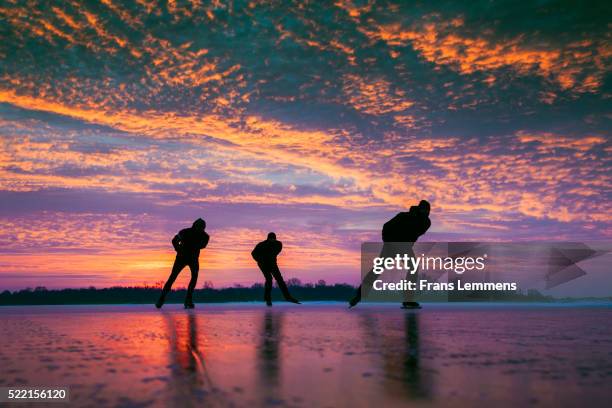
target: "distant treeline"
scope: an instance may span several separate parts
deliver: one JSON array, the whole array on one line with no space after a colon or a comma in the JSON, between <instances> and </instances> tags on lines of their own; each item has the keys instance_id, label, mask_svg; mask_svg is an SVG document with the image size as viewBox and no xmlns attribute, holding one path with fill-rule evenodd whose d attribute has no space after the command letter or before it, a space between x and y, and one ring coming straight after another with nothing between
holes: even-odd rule
<instances>
[{"instance_id":1,"label":"distant treeline","mask_svg":"<svg viewBox=\"0 0 612 408\"><path fill-rule=\"evenodd\" d=\"M93 287L77 289L48 289L44 287L30 288L13 292L7 291L0 293L0 306L17 305L57 305L80 304L153 304L157 299L160 293L160 286L97 288ZM425 301L477 302L488 301L517 302L545 302L612 301L612 297L598 298L555 298L543 295L534 289L525 293L515 292L491 292L481 291L465 295L457 292L455 295L441 298L434 296L430 298L424 295L421 299ZM193 293L195 302L211 303L234 302L263 302L263 285L258 283L248 287L238 285L226 288L214 288L210 282L204 282L204 286ZM292 294L301 301L347 301L355 294L355 287L347 284L328 285L322 280L314 284L303 284L297 279L289 279L288 283ZM168 295L166 303L183 303L186 293L185 289L174 290ZM273 301L282 301L283 297L278 288L274 287L272 293Z\"/></svg>"},{"instance_id":2,"label":"distant treeline","mask_svg":"<svg viewBox=\"0 0 612 408\"><path fill-rule=\"evenodd\" d=\"M0 293L0 305L50 305L83 304L153 304L160 295L160 287L123 287L97 288L93 287L77 289L47 289L43 287L36 287L13 292L7 291ZM214 288L207 285L203 288L194 290L194 301L209 303L263 301L263 284L255 284L249 287L237 286L225 288ZM347 301L354 295L355 287L347 284L328 285L321 281L316 284L294 284L290 285L291 294L298 299L305 301ZM166 303L183 303L186 293L185 289L174 290L168 295ZM284 299L276 286L272 292L273 301L280 301Z\"/></svg>"}]
</instances>

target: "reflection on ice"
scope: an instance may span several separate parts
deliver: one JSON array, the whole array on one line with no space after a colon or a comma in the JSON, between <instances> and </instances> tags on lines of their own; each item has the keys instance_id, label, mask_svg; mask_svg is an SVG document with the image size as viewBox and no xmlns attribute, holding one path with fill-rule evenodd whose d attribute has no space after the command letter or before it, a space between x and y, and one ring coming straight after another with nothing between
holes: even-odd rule
<instances>
[{"instance_id":1,"label":"reflection on ice","mask_svg":"<svg viewBox=\"0 0 612 408\"><path fill-rule=\"evenodd\" d=\"M82 406L370 406L433 405L494 403L519 404L602 404L611 397L608 385L612 376L612 329L609 324L612 314L610 308L545 308L434 306L418 311L404 311L392 306L366 306L350 311L339 305L275 306L227 305L202 305L192 312L170 307L161 313L148 306L10 307L1 308L0 386L69 385L72 402Z\"/></svg>"}]
</instances>

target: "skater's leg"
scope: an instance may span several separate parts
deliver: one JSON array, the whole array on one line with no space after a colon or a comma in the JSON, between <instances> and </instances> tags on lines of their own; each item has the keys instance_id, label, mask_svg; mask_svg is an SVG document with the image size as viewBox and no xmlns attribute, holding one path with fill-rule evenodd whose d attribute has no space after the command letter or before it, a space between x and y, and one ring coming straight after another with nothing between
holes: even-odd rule
<instances>
[{"instance_id":1,"label":"skater's leg","mask_svg":"<svg viewBox=\"0 0 612 408\"><path fill-rule=\"evenodd\" d=\"M280 290L287 301L294 303L301 303L292 297L285 282L279 269L277 265L273 265L270 270L272 274L276 280Z\"/></svg>"},{"instance_id":2,"label":"skater's leg","mask_svg":"<svg viewBox=\"0 0 612 408\"><path fill-rule=\"evenodd\" d=\"M260 269L265 279L264 295L264 299L267 305L270 306L272 305L271 299L272 281L273 278L271 273L269 272L267 267L265 265L259 264Z\"/></svg>"},{"instance_id":3,"label":"skater's leg","mask_svg":"<svg viewBox=\"0 0 612 408\"><path fill-rule=\"evenodd\" d=\"M364 290L366 295L372 286L378 275L376 275L371 269L367 275L364 278L360 286L356 290L354 297L349 302L350 307L354 307L356 305L361 301L362 293Z\"/></svg>"},{"instance_id":4,"label":"skater's leg","mask_svg":"<svg viewBox=\"0 0 612 408\"><path fill-rule=\"evenodd\" d=\"M402 303L402 308L411 309L417 309L421 307L419 303L415 301L416 297L414 291L410 291L406 290L404 293L404 300ZM406 277L406 280L415 284L418 282L418 270L413 271L408 269ZM416 257L411 246L407 251L407 255L412 258Z\"/></svg>"},{"instance_id":5,"label":"skater's leg","mask_svg":"<svg viewBox=\"0 0 612 408\"><path fill-rule=\"evenodd\" d=\"M360 285L357 289L353 298L349 302L350 307L354 307L361 301L362 295L367 295L371 289L375 280L377 279L379 275L375 274L372 269L366 274ZM380 253L379 257L394 257L396 253L396 249L394 245L388 243L384 243Z\"/></svg>"},{"instance_id":6,"label":"skater's leg","mask_svg":"<svg viewBox=\"0 0 612 408\"><path fill-rule=\"evenodd\" d=\"M186 265L183 259L177 256L173 265L171 273L168 279L163 287L162 291L156 305L159 309L164 304L166 296L170 291L173 284L181 271Z\"/></svg>"},{"instance_id":7,"label":"skater's leg","mask_svg":"<svg viewBox=\"0 0 612 408\"><path fill-rule=\"evenodd\" d=\"M189 266L191 273L190 283L189 281L185 302L185 306L193 307L193 292L196 286L198 277L199 267L199 263L197 259L190 262Z\"/></svg>"}]
</instances>

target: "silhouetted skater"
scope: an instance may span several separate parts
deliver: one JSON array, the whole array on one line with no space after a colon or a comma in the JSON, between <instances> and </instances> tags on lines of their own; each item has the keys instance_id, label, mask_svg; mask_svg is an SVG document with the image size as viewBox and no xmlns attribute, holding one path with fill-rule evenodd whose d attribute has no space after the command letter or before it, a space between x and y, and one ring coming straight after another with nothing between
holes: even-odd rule
<instances>
[{"instance_id":1,"label":"silhouetted skater","mask_svg":"<svg viewBox=\"0 0 612 408\"><path fill-rule=\"evenodd\" d=\"M300 302L291 296L278 267L277 262L277 256L282 250L282 243L276 239L276 234L270 231L266 240L261 242L256 245L251 254L254 259L257 263L265 278L265 288L264 297L265 301L268 306L272 306L271 298L272 282L272 278L276 279L278 286L286 300L290 302L299 304Z\"/></svg>"},{"instance_id":2,"label":"silhouetted skater","mask_svg":"<svg viewBox=\"0 0 612 408\"><path fill-rule=\"evenodd\" d=\"M400 242L409 244L401 249L411 257L415 257L412 251L412 244L430 228L431 222L429 218L430 208L429 202L425 200L421 200L417 206L411 206L408 212L401 212L385 223L382 230L382 239L384 243L381 253L381 257L394 257L398 252L399 248L390 243ZM353 307L361 301L362 289L365 285L366 290L370 290L377 275L370 271L364 278L355 295L348 304ZM406 301L402 303L402 307L412 309L421 307L418 302L410 301ZM415 280L418 276L409 272L407 278L409 280ZM406 294L412 299L412 291Z\"/></svg>"},{"instance_id":3,"label":"silhouetted skater","mask_svg":"<svg viewBox=\"0 0 612 408\"><path fill-rule=\"evenodd\" d=\"M209 236L205 231L206 224L204 220L200 218L193 223L192 227L181 230L178 234L174 236L172 243L177 253L171 273L156 304L156 308L161 308L165 302L165 298L177 277L181 271L185 266L189 266L191 272L191 276L184 304L186 308L194 308L192 296L197 282L199 267L199 258L200 250L206 247L209 241Z\"/></svg>"}]
</instances>

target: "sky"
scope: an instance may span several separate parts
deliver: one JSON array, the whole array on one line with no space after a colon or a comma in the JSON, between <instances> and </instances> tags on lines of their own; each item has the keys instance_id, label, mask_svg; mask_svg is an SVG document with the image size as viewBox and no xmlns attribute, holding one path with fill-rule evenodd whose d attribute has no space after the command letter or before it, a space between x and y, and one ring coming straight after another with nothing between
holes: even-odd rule
<instances>
[{"instance_id":1,"label":"sky","mask_svg":"<svg viewBox=\"0 0 612 408\"><path fill-rule=\"evenodd\" d=\"M423 241L603 241L612 239L610 109L612 38L610 2L516 1L424 2L320 1L183 1L119 0L47 2L6 0L0 9L0 289L72 287L157 284L167 278L173 259L172 236L202 216L212 240L201 256L200 282L209 281L216 287L255 283L263 279L250 256L251 248L273 230L285 246L278 262L286 277L310 281L358 283L361 242L379 240L382 223L424 198L432 203L431 226ZM185 285L189 275L186 270L177 285Z\"/></svg>"}]
</instances>

